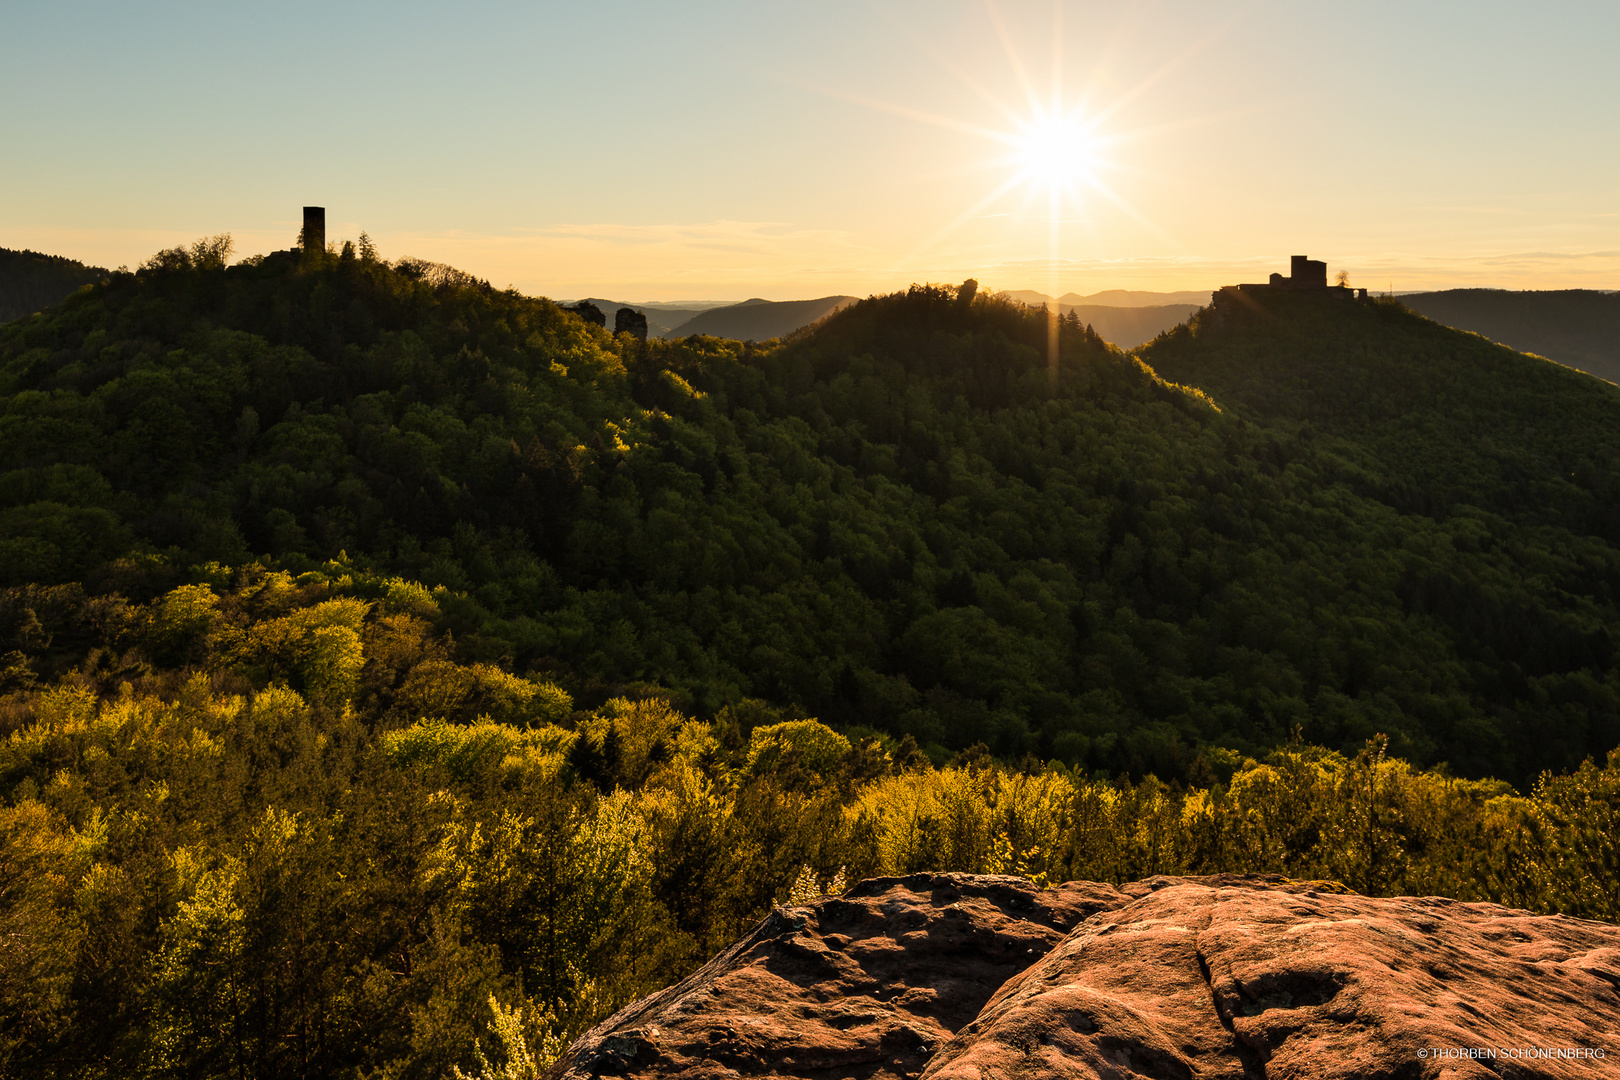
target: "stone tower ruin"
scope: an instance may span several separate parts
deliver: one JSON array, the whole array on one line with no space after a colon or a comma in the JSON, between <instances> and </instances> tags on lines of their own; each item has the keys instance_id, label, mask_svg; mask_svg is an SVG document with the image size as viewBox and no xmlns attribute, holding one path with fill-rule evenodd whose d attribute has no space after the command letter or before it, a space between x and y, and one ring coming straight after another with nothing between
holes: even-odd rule
<instances>
[{"instance_id":1,"label":"stone tower ruin","mask_svg":"<svg viewBox=\"0 0 1620 1080\"><path fill-rule=\"evenodd\" d=\"M325 207L306 206L303 209L303 228L301 236L304 255L325 253Z\"/></svg>"}]
</instances>

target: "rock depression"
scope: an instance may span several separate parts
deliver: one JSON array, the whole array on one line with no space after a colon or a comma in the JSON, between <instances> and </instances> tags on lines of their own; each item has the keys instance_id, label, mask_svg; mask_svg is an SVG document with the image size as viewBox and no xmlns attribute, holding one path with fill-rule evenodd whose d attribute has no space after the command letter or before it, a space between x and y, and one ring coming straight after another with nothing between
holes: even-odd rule
<instances>
[{"instance_id":1,"label":"rock depression","mask_svg":"<svg viewBox=\"0 0 1620 1080\"><path fill-rule=\"evenodd\" d=\"M1155 878L1120 888L1082 881L1042 890L1019 878L943 874L869 880L838 897L775 911L750 934L681 983L629 1006L576 1041L549 1076L860 1078L1221 1078L1620 1077L1620 926L1435 898L1369 898L1271 877Z\"/></svg>"}]
</instances>

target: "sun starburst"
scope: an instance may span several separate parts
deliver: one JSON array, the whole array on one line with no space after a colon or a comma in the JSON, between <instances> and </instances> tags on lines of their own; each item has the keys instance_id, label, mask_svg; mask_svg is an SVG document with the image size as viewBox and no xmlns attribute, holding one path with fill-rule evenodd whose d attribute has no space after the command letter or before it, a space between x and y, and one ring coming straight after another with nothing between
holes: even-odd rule
<instances>
[{"instance_id":1,"label":"sun starburst","mask_svg":"<svg viewBox=\"0 0 1620 1080\"><path fill-rule=\"evenodd\" d=\"M1094 230L1100 203L1172 248L1181 246L1104 179L1106 173L1126 177L1144 175L1117 158L1112 150L1130 142L1212 122L1222 117L1186 117L1149 127L1124 128L1119 122L1124 110L1193 56L1216 40L1242 13L1236 10L1200 38L1127 87L1113 87L1104 61L1097 65L1080 94L1065 92L1063 0L1052 0L1050 80L1043 88L1032 78L993 0L985 0L985 11L1024 100L1016 106L984 85L976 65L965 65L929 46L906 27L898 27L911 41L1003 119L994 127L897 103L875 100L836 87L814 86L809 88L870 108L989 141L1000 153L980 160L981 167L1001 173L982 196L917 243L894 263L896 268L912 268L920 261L937 259L944 241L972 222L999 216L1015 229L1034 220L1044 224L1048 296L1059 296L1066 241L1072 245L1072 223ZM1050 337L1052 374L1056 378L1056 310L1051 311ZM1013 214L997 210L1023 190L1022 205ZM1036 253L1030 250L1021 262L1028 269Z\"/></svg>"},{"instance_id":2,"label":"sun starburst","mask_svg":"<svg viewBox=\"0 0 1620 1080\"><path fill-rule=\"evenodd\" d=\"M1099 142L1089 126L1074 114L1044 111L1020 123L1010 142L1013 146L1012 161L1020 168L1020 177L1046 188L1070 189L1077 185L1094 183L1096 170L1101 162Z\"/></svg>"}]
</instances>

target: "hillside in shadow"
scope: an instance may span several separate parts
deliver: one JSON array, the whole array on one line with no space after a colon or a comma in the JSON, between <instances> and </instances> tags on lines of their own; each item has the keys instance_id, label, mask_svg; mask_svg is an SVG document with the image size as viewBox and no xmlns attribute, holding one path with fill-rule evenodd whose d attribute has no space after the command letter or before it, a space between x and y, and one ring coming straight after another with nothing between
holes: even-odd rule
<instances>
[{"instance_id":1,"label":"hillside in shadow","mask_svg":"<svg viewBox=\"0 0 1620 1080\"><path fill-rule=\"evenodd\" d=\"M1474 332L1520 351L1541 355L1612 382L1620 382L1620 293L1587 290L1519 291L1484 289L1461 289L1401 296L1404 305L1446 326Z\"/></svg>"}]
</instances>

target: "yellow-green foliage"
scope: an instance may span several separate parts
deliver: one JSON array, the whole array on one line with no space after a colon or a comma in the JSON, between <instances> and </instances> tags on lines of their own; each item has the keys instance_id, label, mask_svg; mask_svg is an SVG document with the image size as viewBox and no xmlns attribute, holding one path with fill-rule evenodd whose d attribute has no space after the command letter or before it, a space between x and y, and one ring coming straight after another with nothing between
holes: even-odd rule
<instances>
[{"instance_id":1,"label":"yellow-green foliage","mask_svg":"<svg viewBox=\"0 0 1620 1080\"><path fill-rule=\"evenodd\" d=\"M418 582L393 577L385 580L386 598L385 603L391 612L410 614L429 619L436 618L441 612L432 592Z\"/></svg>"},{"instance_id":2,"label":"yellow-green foliage","mask_svg":"<svg viewBox=\"0 0 1620 1080\"><path fill-rule=\"evenodd\" d=\"M474 1055L477 1065L475 1072L465 1073L457 1066L452 1066L452 1075L458 1080L537 1080L543 1070L560 1056L567 1044L552 1030L553 1017L548 1011L526 1022L523 1007L504 1008L495 995L491 994L487 1001L493 1017L489 1031L498 1049L496 1065L486 1056L481 1039L474 1043ZM535 1046L531 1047L527 1029L539 1027L541 1032Z\"/></svg>"},{"instance_id":3,"label":"yellow-green foliage","mask_svg":"<svg viewBox=\"0 0 1620 1080\"><path fill-rule=\"evenodd\" d=\"M403 767L441 766L456 780L465 781L494 769L509 773L533 773L548 777L556 773L572 744L580 736L557 727L523 728L486 721L469 724L453 724L435 718L382 735L381 748L391 763Z\"/></svg>"},{"instance_id":4,"label":"yellow-green foliage","mask_svg":"<svg viewBox=\"0 0 1620 1080\"><path fill-rule=\"evenodd\" d=\"M246 913L238 900L243 868L238 860L226 857L220 865L187 876L185 892L174 913L163 925L162 941L155 959L155 996L160 1010L154 1049L159 1066L179 1067L205 1047L222 1044L230 1037L232 1021L242 1010L241 990L226 980L210 979L199 985L198 972L228 971L240 965L249 927Z\"/></svg>"},{"instance_id":5,"label":"yellow-green foliage","mask_svg":"<svg viewBox=\"0 0 1620 1080\"><path fill-rule=\"evenodd\" d=\"M1620 754L1516 792L1503 782L1462 780L1388 756L1379 738L1353 757L1298 743L1254 759L1211 748L1203 764L1226 782L1189 786L1084 776L1055 761L1016 770L978 753L946 767L747 702L706 720L645 692L578 713L564 691L480 660L463 662L422 605L394 611L381 585L343 574L250 574L227 590L198 585L116 610L105 622L126 648L115 678L96 660L0 698L0 936L16 945L0 951L0 1074L26 1075L54 1045L99 1046L95 1077L143 1069L223 1078L288 1053L307 1029L364 1033L311 1054L306 1072L342 1074L339 1049L381 1076L541 1071L565 1042L638 996L683 976L779 902L803 902L842 881L927 870L1017 874L1044 883L1083 878L1120 883L1152 875L1267 871L1377 894L1438 894L1620 920Z\"/></svg>"},{"instance_id":6,"label":"yellow-green foliage","mask_svg":"<svg viewBox=\"0 0 1620 1080\"><path fill-rule=\"evenodd\" d=\"M845 812L854 832L875 837L875 869L880 873L901 874L943 866L979 873L1011 873L1046 881L1058 867L1062 839L1067 835L1075 789L1064 775L1050 771L1033 776L990 768L951 768L891 776L866 786Z\"/></svg>"},{"instance_id":7,"label":"yellow-green foliage","mask_svg":"<svg viewBox=\"0 0 1620 1080\"><path fill-rule=\"evenodd\" d=\"M362 634L371 604L356 597L339 597L295 609L280 617L260 620L247 627L228 623L213 633L209 650L231 666L262 676L296 679L309 693L335 706L354 695L365 660ZM270 574L252 598L270 611L289 606L296 596L291 582L283 574Z\"/></svg>"},{"instance_id":8,"label":"yellow-green foliage","mask_svg":"<svg viewBox=\"0 0 1620 1080\"><path fill-rule=\"evenodd\" d=\"M6 1072L27 1046L48 1040L59 1030L73 1004L71 993L75 958L83 944L84 924L74 897L92 864L62 819L38 801L29 799L12 806L0 806L0 940L6 944L0 951L0 1072Z\"/></svg>"},{"instance_id":9,"label":"yellow-green foliage","mask_svg":"<svg viewBox=\"0 0 1620 1080\"><path fill-rule=\"evenodd\" d=\"M572 699L552 683L536 683L488 664L460 665L449 661L431 660L416 666L397 697L396 710L411 718L470 719L479 715L496 722L521 725L555 723L567 717L572 710Z\"/></svg>"},{"instance_id":10,"label":"yellow-green foliage","mask_svg":"<svg viewBox=\"0 0 1620 1080\"><path fill-rule=\"evenodd\" d=\"M363 647L358 632L345 626L320 626L309 633L299 672L305 685L311 692L329 701L344 701L352 696L357 686L360 672L365 663Z\"/></svg>"},{"instance_id":11,"label":"yellow-green foliage","mask_svg":"<svg viewBox=\"0 0 1620 1080\"><path fill-rule=\"evenodd\" d=\"M828 776L850 752L851 745L848 739L814 720L795 720L757 728L751 733L747 754L747 770L752 773L780 771L789 761L820 776Z\"/></svg>"},{"instance_id":12,"label":"yellow-green foliage","mask_svg":"<svg viewBox=\"0 0 1620 1080\"><path fill-rule=\"evenodd\" d=\"M580 732L598 751L602 750L611 731L618 744L619 770L623 775L644 779L659 759L667 757L679 740L682 727L690 719L675 710L662 698L639 699L613 698L580 724Z\"/></svg>"},{"instance_id":13,"label":"yellow-green foliage","mask_svg":"<svg viewBox=\"0 0 1620 1080\"><path fill-rule=\"evenodd\" d=\"M1577 772L1562 776L1543 776L1528 804L1501 804L1496 808L1508 822L1530 824L1531 828L1514 828L1506 857L1531 860L1530 882L1546 889L1546 894L1523 897L1535 906L1580 912L1611 921L1620 921L1620 749L1610 753L1606 769L1597 767L1588 759ZM1544 844L1534 844L1534 825L1544 828Z\"/></svg>"},{"instance_id":14,"label":"yellow-green foliage","mask_svg":"<svg viewBox=\"0 0 1620 1080\"><path fill-rule=\"evenodd\" d=\"M207 632L218 618L218 598L208 584L180 586L163 597L154 613L155 630L160 640L169 647L178 646Z\"/></svg>"}]
</instances>

